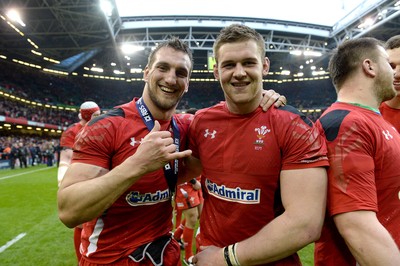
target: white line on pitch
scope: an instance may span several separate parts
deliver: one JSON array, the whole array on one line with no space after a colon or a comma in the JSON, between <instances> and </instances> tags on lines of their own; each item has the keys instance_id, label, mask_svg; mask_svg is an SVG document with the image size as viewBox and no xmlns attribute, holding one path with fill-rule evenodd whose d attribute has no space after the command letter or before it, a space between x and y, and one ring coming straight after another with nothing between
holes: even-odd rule
<instances>
[{"instance_id":1,"label":"white line on pitch","mask_svg":"<svg viewBox=\"0 0 400 266\"><path fill-rule=\"evenodd\" d=\"M21 239L26 235L26 233L22 233L20 234L13 239L9 241L4 245L1 247L0 248L0 253L1 253L7 249L9 247Z\"/></svg>"},{"instance_id":2,"label":"white line on pitch","mask_svg":"<svg viewBox=\"0 0 400 266\"><path fill-rule=\"evenodd\" d=\"M0 180L6 179L14 177L23 175L32 173L45 170L51 169L53 167L46 167L48 168L44 168L30 171L22 173L12 175L1 177L0 176Z\"/></svg>"}]
</instances>

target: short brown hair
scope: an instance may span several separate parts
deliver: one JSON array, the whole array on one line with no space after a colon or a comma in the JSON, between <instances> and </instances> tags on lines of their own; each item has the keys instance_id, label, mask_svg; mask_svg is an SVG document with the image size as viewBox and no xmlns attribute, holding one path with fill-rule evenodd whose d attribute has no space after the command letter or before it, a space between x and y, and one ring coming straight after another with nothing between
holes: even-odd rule
<instances>
[{"instance_id":1,"label":"short brown hair","mask_svg":"<svg viewBox=\"0 0 400 266\"><path fill-rule=\"evenodd\" d=\"M266 50L265 47L265 41L261 34L255 30L247 26L240 24L232 24L226 27L221 30L219 35L216 40L213 47L214 56L217 63L219 54L218 53L221 46L227 43L240 42L251 40L255 41L259 49L261 58L264 58Z\"/></svg>"},{"instance_id":2,"label":"short brown hair","mask_svg":"<svg viewBox=\"0 0 400 266\"><path fill-rule=\"evenodd\" d=\"M362 38L348 40L344 42L335 49L332 54L329 63L329 70L332 81L337 91L341 87L348 77L352 75L353 73L364 59L369 58L373 60L378 60L378 45L383 47L383 43L379 40L375 38L369 37L364 37Z\"/></svg>"},{"instance_id":3,"label":"short brown hair","mask_svg":"<svg viewBox=\"0 0 400 266\"><path fill-rule=\"evenodd\" d=\"M157 45L155 49L150 52L148 59L148 67L151 67L154 62L155 58L155 55L161 48L166 47L170 47L174 49L175 50L180 51L187 54L189 56L191 63L191 67L190 72L191 70L192 72L194 63L192 51L186 43L182 41L177 37L172 37L172 38L165 41Z\"/></svg>"},{"instance_id":4,"label":"short brown hair","mask_svg":"<svg viewBox=\"0 0 400 266\"><path fill-rule=\"evenodd\" d=\"M396 35L392 37L387 40L385 44L385 49L395 49L400 47L400 35Z\"/></svg>"}]
</instances>

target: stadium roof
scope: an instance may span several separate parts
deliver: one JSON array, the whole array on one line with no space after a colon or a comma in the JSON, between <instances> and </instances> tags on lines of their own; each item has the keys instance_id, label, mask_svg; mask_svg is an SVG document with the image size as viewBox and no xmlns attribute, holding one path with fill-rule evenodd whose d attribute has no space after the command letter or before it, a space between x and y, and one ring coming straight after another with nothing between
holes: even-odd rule
<instances>
[{"instance_id":1,"label":"stadium roof","mask_svg":"<svg viewBox=\"0 0 400 266\"><path fill-rule=\"evenodd\" d=\"M116 75L114 69L130 76L130 69L137 68L143 69L150 49L159 42L171 36L177 36L187 41L194 52L195 60L195 69L207 69L208 56L212 55L212 45L220 29L230 23L243 23L257 29L265 38L267 53L272 63L272 69L281 67L292 70L304 65L306 60L313 59L315 65L325 64L328 52L346 39L371 36L384 40L399 33L400 16L400 1L387 0L297 1L275 1L249 0L239 6L235 1L222 0L182 1L178 0L141 2L129 0L102 1L84 0L1 0L0 5L0 60L10 60L43 68L54 69L67 73L90 73L93 66L103 69L103 75ZM123 43L140 46L144 49L126 58L120 48ZM18 11L25 26L11 19L7 14L13 7ZM301 52L310 51L322 54L322 57L296 56L289 53L294 51ZM112 8L105 13L101 7L105 4ZM125 3L129 3L128 7L119 7Z\"/></svg>"},{"instance_id":2,"label":"stadium roof","mask_svg":"<svg viewBox=\"0 0 400 266\"><path fill-rule=\"evenodd\" d=\"M275 1L255 0L248 0L244 3L239 4L229 0L209 0L193 1L171 0L167 1L161 0L151 0L150 4L132 5L132 0L115 0L119 15L123 17L154 16L210 16L219 17L223 16L236 17L242 17L289 21L329 26L331 27L342 19L348 15L355 16L354 9L363 10L382 1L376 0L369 1L357 0L338 0L334 1L318 0L304 0L300 1L296 0Z\"/></svg>"}]
</instances>

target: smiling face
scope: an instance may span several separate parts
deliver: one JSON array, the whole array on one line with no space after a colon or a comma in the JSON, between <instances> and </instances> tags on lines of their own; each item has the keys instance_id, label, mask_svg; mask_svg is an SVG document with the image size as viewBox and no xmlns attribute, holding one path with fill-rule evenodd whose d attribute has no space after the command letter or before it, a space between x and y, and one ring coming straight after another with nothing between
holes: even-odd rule
<instances>
[{"instance_id":1,"label":"smiling face","mask_svg":"<svg viewBox=\"0 0 400 266\"><path fill-rule=\"evenodd\" d=\"M224 92L226 101L229 109L232 113L245 114L254 111L259 105L262 95L262 90L263 86L262 82L263 76L267 74L269 69L269 62L268 58L260 56L260 52L256 43L254 40L228 43L223 44L219 49L218 53L217 64L214 68L214 75L216 79L220 81L221 86Z\"/></svg>"},{"instance_id":2,"label":"smiling face","mask_svg":"<svg viewBox=\"0 0 400 266\"><path fill-rule=\"evenodd\" d=\"M399 97L400 99L400 48L395 48L393 49L387 49L387 52L389 57L389 61L392 67L395 71L394 80L393 84L395 89L397 93L397 97Z\"/></svg>"},{"instance_id":3,"label":"smiling face","mask_svg":"<svg viewBox=\"0 0 400 266\"><path fill-rule=\"evenodd\" d=\"M144 72L144 79L146 83L144 90L143 96L154 117L157 118L165 112L174 112L180 100L188 89L191 66L191 61L188 55L181 51L178 51L170 47L164 47L158 50L151 65L147 66Z\"/></svg>"}]
</instances>

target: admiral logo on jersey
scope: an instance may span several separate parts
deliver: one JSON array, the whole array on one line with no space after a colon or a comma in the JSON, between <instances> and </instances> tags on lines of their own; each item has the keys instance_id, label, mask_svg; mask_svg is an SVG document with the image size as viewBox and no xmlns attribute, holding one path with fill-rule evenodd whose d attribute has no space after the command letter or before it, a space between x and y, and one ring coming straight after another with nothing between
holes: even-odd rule
<instances>
[{"instance_id":1,"label":"admiral logo on jersey","mask_svg":"<svg viewBox=\"0 0 400 266\"><path fill-rule=\"evenodd\" d=\"M159 190L154 193L150 193L140 194L140 192L136 191L131 191L131 192L127 194L126 199L129 205L133 206L152 205L162 202L169 201L170 197L169 189L165 189L167 190L161 191Z\"/></svg>"},{"instance_id":2,"label":"admiral logo on jersey","mask_svg":"<svg viewBox=\"0 0 400 266\"><path fill-rule=\"evenodd\" d=\"M234 188L230 188L223 185L219 186L218 184L214 183L208 179L205 180L206 187L210 195L218 198L223 200L235 202L243 204L256 204L260 203L260 195L261 189L258 188L253 190L246 190L239 187Z\"/></svg>"}]
</instances>

